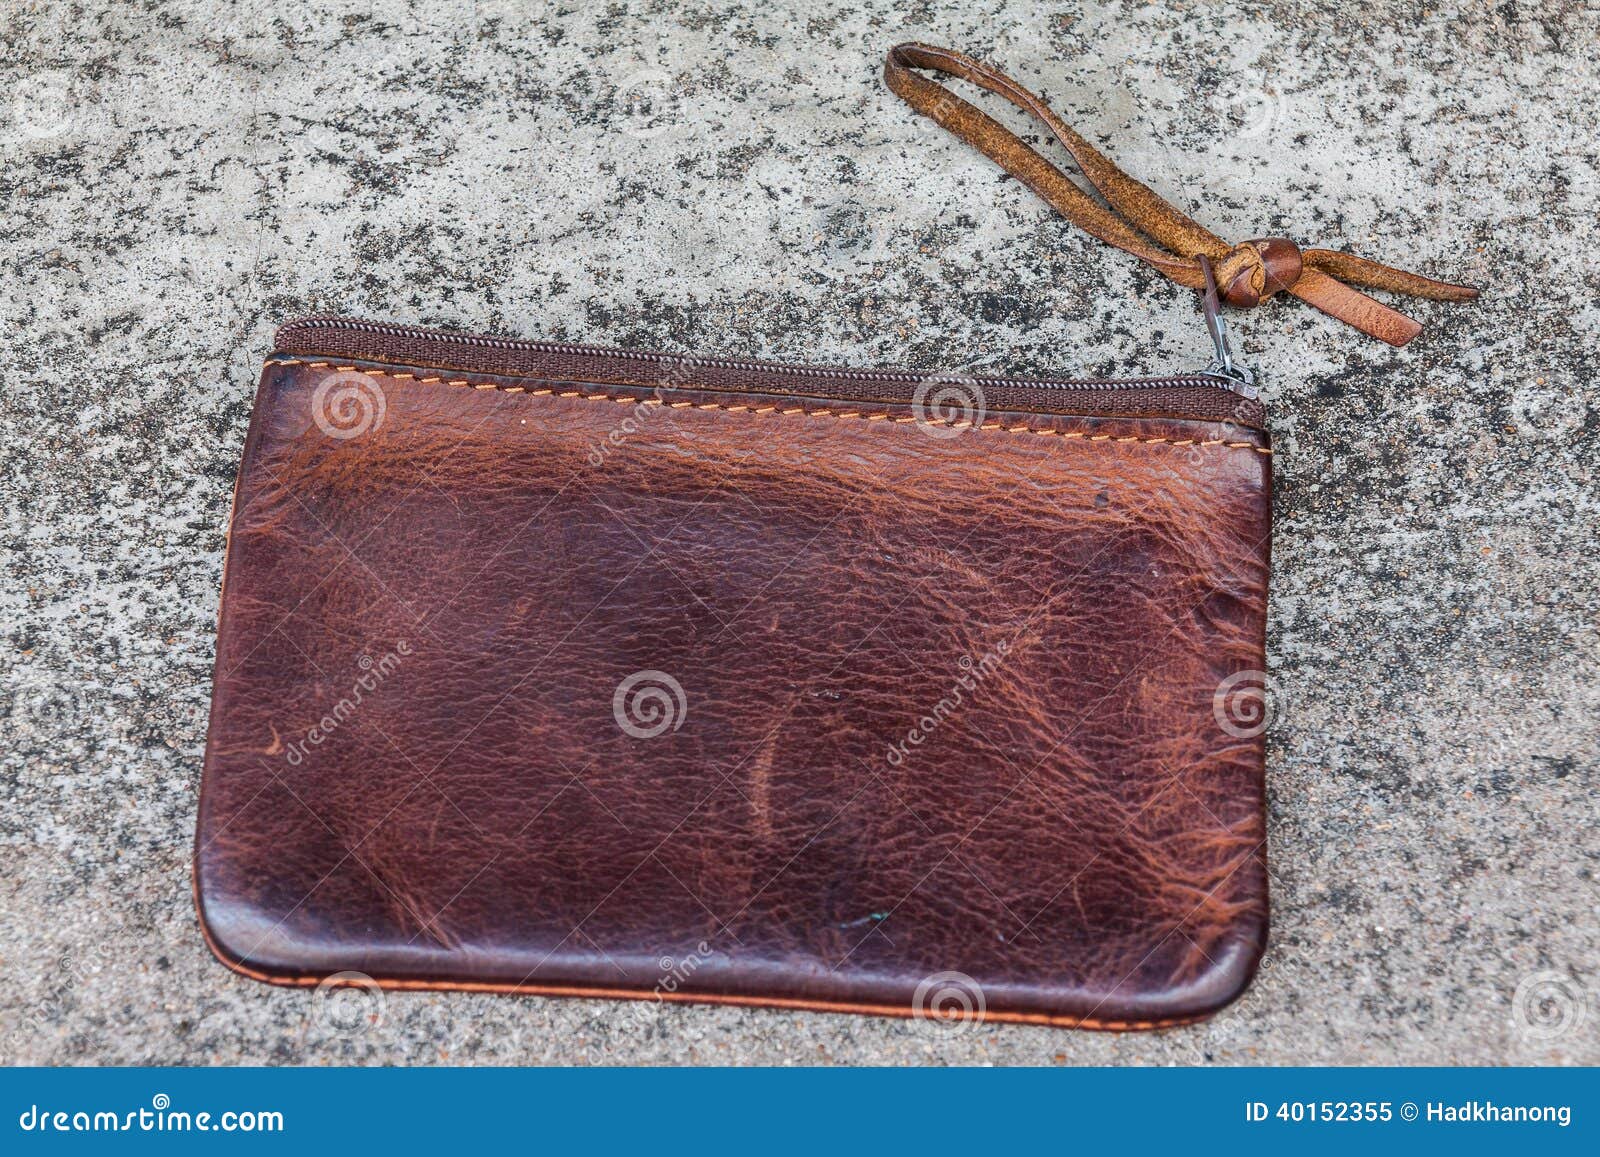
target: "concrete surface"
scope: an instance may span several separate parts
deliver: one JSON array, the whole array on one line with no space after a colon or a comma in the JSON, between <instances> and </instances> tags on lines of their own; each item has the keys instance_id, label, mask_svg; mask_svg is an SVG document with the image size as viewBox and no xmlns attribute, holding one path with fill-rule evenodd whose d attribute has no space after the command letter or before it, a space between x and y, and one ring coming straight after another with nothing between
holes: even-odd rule
<instances>
[{"instance_id":1,"label":"concrete surface","mask_svg":"<svg viewBox=\"0 0 1600 1157\"><path fill-rule=\"evenodd\" d=\"M3 0L0 429L5 561L0 836L0 1056L15 1062L1548 1063L1600 1061L1600 863L1596 336L1600 330L1595 9L1566 3L926 4L622 4L399 3L63 5ZM190 898L190 836L208 703L223 527L259 361L275 323L317 310L611 344L957 370L1136 372L1195 365L1206 351L1193 296L1078 234L983 159L912 117L878 82L881 51L903 37L948 43L999 61L1144 179L1228 236L1286 234L1488 286L1479 307L1415 306L1428 332L1397 353L1291 302L1233 319L1237 340L1266 383L1280 455L1270 664L1282 697L1269 762L1276 921L1266 968L1248 997L1206 1026L1146 1036L990 1026L947 1034L911 1022L677 1007L643 1020L618 1004L448 995L316 998L231 976L201 946Z\"/></svg>"}]
</instances>

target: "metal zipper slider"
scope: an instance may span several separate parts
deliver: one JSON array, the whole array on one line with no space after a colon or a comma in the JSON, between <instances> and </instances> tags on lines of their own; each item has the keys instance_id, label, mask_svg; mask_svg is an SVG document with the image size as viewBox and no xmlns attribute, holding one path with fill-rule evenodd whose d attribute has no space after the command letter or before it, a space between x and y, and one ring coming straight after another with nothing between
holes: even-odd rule
<instances>
[{"instance_id":1,"label":"metal zipper slider","mask_svg":"<svg viewBox=\"0 0 1600 1157\"><path fill-rule=\"evenodd\" d=\"M1225 322L1220 314L1218 290L1209 258L1198 254L1197 259L1204 274L1205 288L1202 301L1205 324L1214 344L1215 355L1205 372L1209 375L1224 379L1229 389L1248 399L1257 399L1259 392L1254 383L1253 376L1247 368L1234 360L1228 339Z\"/></svg>"}]
</instances>

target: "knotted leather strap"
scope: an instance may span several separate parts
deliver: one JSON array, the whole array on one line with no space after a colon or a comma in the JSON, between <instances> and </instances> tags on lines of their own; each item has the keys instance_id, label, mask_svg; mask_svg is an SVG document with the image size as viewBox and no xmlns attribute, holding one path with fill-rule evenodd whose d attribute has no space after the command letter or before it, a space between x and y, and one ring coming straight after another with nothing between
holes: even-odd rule
<instances>
[{"instance_id":1,"label":"knotted leather strap","mask_svg":"<svg viewBox=\"0 0 1600 1157\"><path fill-rule=\"evenodd\" d=\"M1368 334L1399 347L1420 333L1420 324L1353 288L1351 284L1436 300L1467 301L1477 297L1477 289L1430 279L1348 254L1322 249L1303 249L1284 238L1255 239L1232 246L1193 221L1140 182L1128 176L1031 93L1006 76L952 50L909 42L890 49L884 69L886 85L910 106L986 154L1087 233L1136 256L1182 286L1204 289L1205 280L1198 259L1202 255L1212 260L1224 302L1249 308L1283 290ZM1045 122L1105 201L1104 206L1013 133L939 83L910 70L925 69L962 78L1000 96Z\"/></svg>"}]
</instances>

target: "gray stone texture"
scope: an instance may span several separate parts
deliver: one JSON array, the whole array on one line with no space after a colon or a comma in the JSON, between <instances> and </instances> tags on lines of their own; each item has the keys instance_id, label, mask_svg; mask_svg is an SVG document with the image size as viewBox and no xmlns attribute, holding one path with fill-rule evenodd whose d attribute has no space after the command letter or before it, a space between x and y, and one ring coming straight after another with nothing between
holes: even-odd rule
<instances>
[{"instance_id":1,"label":"gray stone texture","mask_svg":"<svg viewBox=\"0 0 1600 1157\"><path fill-rule=\"evenodd\" d=\"M0 590L0 1059L23 1063L1600 1063L1599 448L1596 8L1572 3L885 3L257 3L55 4L0 0L0 256L0 474L5 578ZM1279 451L1270 668L1281 693L1269 769L1275 923L1266 967L1248 996L1207 1025L1155 1034L1096 1034L990 1025L944 1034L911 1022L675 1006L648 1017L617 1003L447 994L318 1000L232 976L201 945L191 900L190 845L208 702L225 519L259 363L276 322L323 311L596 343L930 370L1134 374L1197 365L1208 356L1194 296L1078 233L989 162L910 114L879 82L880 54L908 37L961 47L1002 65L1153 187L1231 238L1282 234L1486 286L1479 306L1415 305L1425 335L1395 352L1290 301L1232 317L1236 343L1264 381Z\"/></svg>"}]
</instances>

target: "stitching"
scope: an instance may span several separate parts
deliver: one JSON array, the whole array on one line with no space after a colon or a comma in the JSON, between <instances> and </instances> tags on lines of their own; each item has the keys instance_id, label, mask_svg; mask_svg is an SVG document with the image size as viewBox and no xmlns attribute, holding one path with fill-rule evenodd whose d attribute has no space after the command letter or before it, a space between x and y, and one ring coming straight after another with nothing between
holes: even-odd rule
<instances>
[{"instance_id":1,"label":"stitching","mask_svg":"<svg viewBox=\"0 0 1600 1157\"><path fill-rule=\"evenodd\" d=\"M898 416L884 412L876 413L796 408L779 409L773 405L753 408L745 404L679 402L667 403L655 398L640 398L602 393L589 394L579 390L557 392L548 388L535 389L436 377L419 378L410 373L391 373L332 362L282 358L268 364L361 373L370 376L478 389L595 401L608 401L626 404L665 405L673 409L689 408L736 413L875 421L887 419L899 423L918 421L916 416ZM1111 435L1024 425L1008 426L997 423L974 424L969 419L928 423L954 429L968 428L1009 433L1084 439L1097 442L1107 441L1206 447L1217 446L1250 450L1269 457L1274 450L1250 442Z\"/></svg>"}]
</instances>

